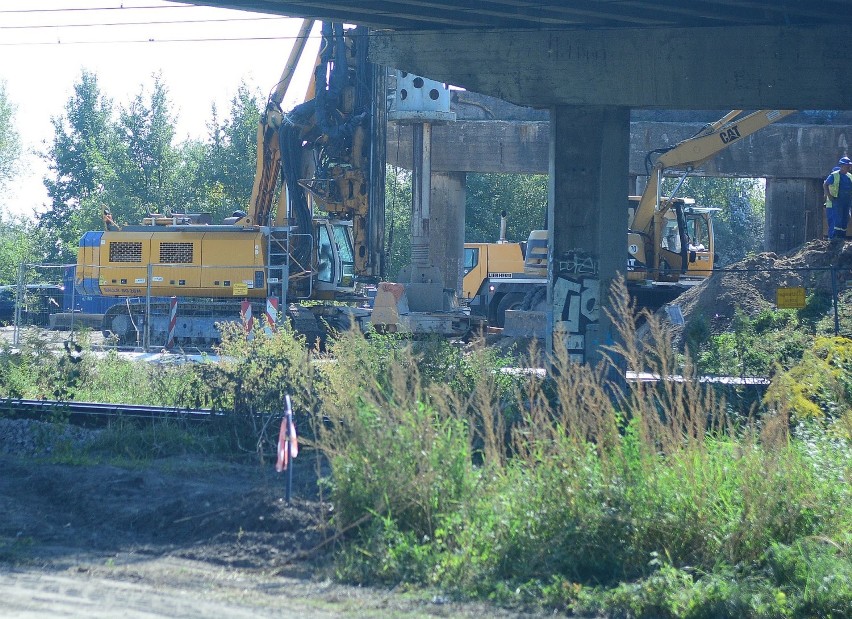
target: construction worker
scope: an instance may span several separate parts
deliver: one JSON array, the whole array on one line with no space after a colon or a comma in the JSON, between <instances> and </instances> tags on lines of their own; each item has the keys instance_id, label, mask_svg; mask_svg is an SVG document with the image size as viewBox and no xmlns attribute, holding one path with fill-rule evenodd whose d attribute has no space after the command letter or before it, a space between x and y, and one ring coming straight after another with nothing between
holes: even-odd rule
<instances>
[{"instance_id":1,"label":"construction worker","mask_svg":"<svg viewBox=\"0 0 852 619\"><path fill-rule=\"evenodd\" d=\"M846 231L852 205L852 160L844 156L838 161L838 167L833 170L824 181L824 191L828 228L828 239L841 239L846 237Z\"/></svg>"}]
</instances>

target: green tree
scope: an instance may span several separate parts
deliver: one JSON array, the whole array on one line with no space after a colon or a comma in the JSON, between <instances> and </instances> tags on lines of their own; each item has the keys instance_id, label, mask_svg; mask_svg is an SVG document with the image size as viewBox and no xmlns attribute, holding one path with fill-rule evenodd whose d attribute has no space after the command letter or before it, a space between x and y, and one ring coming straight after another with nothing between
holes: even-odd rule
<instances>
[{"instance_id":1,"label":"green tree","mask_svg":"<svg viewBox=\"0 0 852 619\"><path fill-rule=\"evenodd\" d=\"M507 232L507 239L513 241L526 241L531 230L546 228L545 220L547 205L547 175L495 174L468 174L466 182L466 209L465 242L494 242L499 238L500 218L501 212L506 212L508 217Z\"/></svg>"},{"instance_id":2,"label":"green tree","mask_svg":"<svg viewBox=\"0 0 852 619\"><path fill-rule=\"evenodd\" d=\"M12 178L16 170L16 166L21 153L20 139L14 124L15 109L8 97L5 82L0 81L0 189Z\"/></svg>"},{"instance_id":3,"label":"green tree","mask_svg":"<svg viewBox=\"0 0 852 619\"><path fill-rule=\"evenodd\" d=\"M25 217L5 214L0 210L0 285L14 284L18 282L18 275L19 265L24 262L33 262L37 256L38 236L33 222Z\"/></svg>"},{"instance_id":4,"label":"green tree","mask_svg":"<svg viewBox=\"0 0 852 619\"><path fill-rule=\"evenodd\" d=\"M96 74L84 70L65 106L65 114L52 118L54 133L53 141L44 156L49 166L49 175L44 181L50 200L49 209L38 217L38 224L48 242L43 245L41 259L53 262L67 262L74 259L76 246L82 233L99 225L102 208L109 205L109 189L115 186L117 175L113 165L114 152L118 145L118 138L112 120L112 102L101 93Z\"/></svg>"},{"instance_id":5,"label":"green tree","mask_svg":"<svg viewBox=\"0 0 852 619\"><path fill-rule=\"evenodd\" d=\"M175 177L179 164L179 156L174 144L174 128L175 120L168 97L168 91L160 75L154 75L150 94L143 88L126 108L121 109L118 127L120 138L119 147L112 152L118 156L115 164L126 207L115 214L125 221L138 221L148 212L182 212L184 205L175 203Z\"/></svg>"},{"instance_id":6,"label":"green tree","mask_svg":"<svg viewBox=\"0 0 852 619\"><path fill-rule=\"evenodd\" d=\"M407 170L388 166L386 178L386 232L385 237L387 268L388 278L392 281L396 278L402 268L411 263L411 215L412 199L411 172Z\"/></svg>"},{"instance_id":7,"label":"green tree","mask_svg":"<svg viewBox=\"0 0 852 619\"><path fill-rule=\"evenodd\" d=\"M249 202L255 176L257 145L257 130L261 112L261 101L259 92L250 90L245 83L241 83L231 101L230 113L228 118L220 122L216 106L212 106L212 119L208 126L209 136L206 145L207 151L203 167L200 171L199 184L204 187L207 207L212 213L216 222L229 215L236 209L246 210Z\"/></svg>"},{"instance_id":8,"label":"green tree","mask_svg":"<svg viewBox=\"0 0 852 619\"><path fill-rule=\"evenodd\" d=\"M188 139L176 146L176 163L173 172L170 203L175 212L213 212L209 205L211 191L207 184L206 180L208 145L202 140Z\"/></svg>"}]
</instances>

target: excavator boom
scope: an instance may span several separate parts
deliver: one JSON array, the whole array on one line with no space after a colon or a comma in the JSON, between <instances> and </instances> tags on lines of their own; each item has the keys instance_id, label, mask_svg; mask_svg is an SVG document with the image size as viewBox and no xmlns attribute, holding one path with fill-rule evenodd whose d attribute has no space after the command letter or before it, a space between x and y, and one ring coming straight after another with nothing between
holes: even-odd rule
<instances>
[{"instance_id":1,"label":"excavator boom","mask_svg":"<svg viewBox=\"0 0 852 619\"><path fill-rule=\"evenodd\" d=\"M733 144L797 111L795 110L761 110L742 116L742 110L732 110L716 121L707 125L695 135L662 152L649 171L648 182L630 221L628 247L630 256L628 279L644 279L649 273L653 280L678 281L680 273L690 272L703 277L707 276L713 267L713 252L711 247L705 246L697 253L690 249L693 240L688 229L686 213L687 201L674 197L688 175L696 168ZM662 176L666 170L682 170L682 178L676 189L667 197L661 195ZM706 228L709 245L713 243L709 213L697 214L693 208L691 225ZM674 233L674 238L662 242ZM697 223L697 218L703 219L703 223ZM676 211L672 218L672 208ZM699 269L696 259L701 263Z\"/></svg>"},{"instance_id":2,"label":"excavator boom","mask_svg":"<svg viewBox=\"0 0 852 619\"><path fill-rule=\"evenodd\" d=\"M732 110L720 119L709 124L693 137L687 138L666 151L657 159L649 173L648 181L630 227L635 230L651 234L650 226L657 213L666 209L668 201L659 195L663 172L672 169L682 169L688 173L700 165L738 141L796 112L796 110L759 110L740 118L743 110Z\"/></svg>"}]
</instances>

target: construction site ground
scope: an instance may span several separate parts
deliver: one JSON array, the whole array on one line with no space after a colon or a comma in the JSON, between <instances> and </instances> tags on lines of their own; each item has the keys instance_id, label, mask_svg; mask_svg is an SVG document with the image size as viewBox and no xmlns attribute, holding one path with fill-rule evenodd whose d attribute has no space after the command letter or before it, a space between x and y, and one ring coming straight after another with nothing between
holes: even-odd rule
<instances>
[{"instance_id":1,"label":"construction site ground","mask_svg":"<svg viewBox=\"0 0 852 619\"><path fill-rule=\"evenodd\" d=\"M707 320L712 333L717 334L728 330L738 308L750 317L775 306L777 289L785 287L804 287L808 294L819 292L830 295L833 289L840 293L852 287L852 241L813 240L789 252L782 254L766 252L755 255L731 265L679 296L674 302L680 306L686 325L700 316ZM671 325L677 342L683 329L676 325ZM832 283L832 268L834 268L834 283Z\"/></svg>"},{"instance_id":2,"label":"construction site ground","mask_svg":"<svg viewBox=\"0 0 852 619\"><path fill-rule=\"evenodd\" d=\"M316 458L306 451L295 462L292 504L285 502L285 474L276 473L272 464L229 464L212 458L187 457L158 460L139 465L57 464L31 454L18 454L20 441L28 442L34 422L0 420L0 613L4 618L57 617L88 619L103 617L194 619L198 618L395 617L517 617L519 613L475 603L460 603L437 591L413 590L400 586L384 589L342 585L331 578L334 531L330 528L331 507L317 495Z\"/></svg>"}]
</instances>

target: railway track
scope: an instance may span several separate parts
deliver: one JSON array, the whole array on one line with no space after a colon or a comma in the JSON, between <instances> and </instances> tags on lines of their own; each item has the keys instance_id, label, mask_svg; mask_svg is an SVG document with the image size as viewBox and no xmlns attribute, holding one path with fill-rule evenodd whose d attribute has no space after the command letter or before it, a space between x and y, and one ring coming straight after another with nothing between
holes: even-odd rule
<instances>
[{"instance_id":1,"label":"railway track","mask_svg":"<svg viewBox=\"0 0 852 619\"><path fill-rule=\"evenodd\" d=\"M164 420L172 419L176 420L198 422L208 421L223 414L212 410L125 404L113 404L33 399L0 399L0 416L15 419L49 420L59 417L77 425L90 426L102 426L117 418Z\"/></svg>"}]
</instances>

